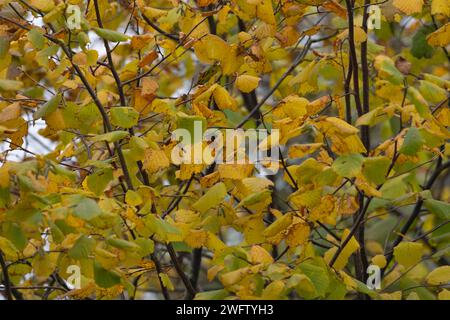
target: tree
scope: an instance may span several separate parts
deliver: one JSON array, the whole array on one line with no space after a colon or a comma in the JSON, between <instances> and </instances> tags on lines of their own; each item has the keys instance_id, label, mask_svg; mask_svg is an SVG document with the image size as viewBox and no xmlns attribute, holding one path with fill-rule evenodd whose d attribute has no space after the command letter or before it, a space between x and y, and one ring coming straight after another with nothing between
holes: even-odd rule
<instances>
[{"instance_id":1,"label":"tree","mask_svg":"<svg viewBox=\"0 0 450 320\"><path fill-rule=\"evenodd\" d=\"M378 2L367 0L204 0L186 1L150 0L117 1L95 0L0 0L0 129L2 148L0 175L0 293L8 299L96 299L111 298L146 299L150 293L161 299L222 299L233 296L242 299L448 299L449 194L449 75L450 11L447 0L393 0ZM279 138L260 141L258 148L271 148L279 172L273 175L260 175L265 159L259 163L173 162L173 154L200 147L201 152L213 142L195 138L181 145L172 138L175 129L194 135L196 123L200 123L200 134L211 128L220 133L228 129L259 129ZM236 151L226 147L234 159Z\"/></svg>"}]
</instances>

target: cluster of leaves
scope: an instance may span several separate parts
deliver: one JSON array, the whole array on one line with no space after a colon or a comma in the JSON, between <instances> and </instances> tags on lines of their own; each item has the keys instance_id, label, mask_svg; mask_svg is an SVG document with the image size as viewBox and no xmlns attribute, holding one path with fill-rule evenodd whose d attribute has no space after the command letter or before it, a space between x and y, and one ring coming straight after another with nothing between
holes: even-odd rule
<instances>
[{"instance_id":1,"label":"cluster of leaves","mask_svg":"<svg viewBox=\"0 0 450 320\"><path fill-rule=\"evenodd\" d=\"M120 0L0 0L0 132L3 148L0 172L0 230L1 294L9 299L57 299L148 298L150 294L163 298L232 299L448 299L450 210L448 181L449 155L449 81L450 6L448 0L390 0L375 4L381 8L381 29L368 29L370 0ZM255 128L280 129L280 173L263 178L252 164L172 164L169 157L176 143L170 140L172 130L191 127L194 120L201 120L209 128ZM378 265L383 276L380 290L366 287L368 265ZM66 281L74 264L81 272L81 288L72 289ZM80 27L69 25L74 21L67 7L79 7Z\"/></svg>"}]
</instances>

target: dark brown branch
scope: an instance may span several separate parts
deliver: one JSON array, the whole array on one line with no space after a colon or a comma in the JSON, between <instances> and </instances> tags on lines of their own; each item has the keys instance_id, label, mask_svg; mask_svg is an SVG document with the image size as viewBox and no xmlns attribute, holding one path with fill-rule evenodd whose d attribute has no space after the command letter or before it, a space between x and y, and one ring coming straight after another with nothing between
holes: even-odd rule
<instances>
[{"instance_id":1,"label":"dark brown branch","mask_svg":"<svg viewBox=\"0 0 450 320\"><path fill-rule=\"evenodd\" d=\"M4 259L3 253L0 249L0 265L2 269L3 281L3 283L5 287L5 291L6 299L9 300L13 300L12 288L11 283L8 272L6 263Z\"/></svg>"}]
</instances>

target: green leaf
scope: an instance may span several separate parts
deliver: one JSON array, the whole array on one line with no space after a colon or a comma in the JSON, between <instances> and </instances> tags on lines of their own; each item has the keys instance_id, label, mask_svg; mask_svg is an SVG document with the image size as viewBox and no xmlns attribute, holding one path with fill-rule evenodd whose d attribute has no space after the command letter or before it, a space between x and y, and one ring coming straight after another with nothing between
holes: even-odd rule
<instances>
[{"instance_id":1,"label":"green leaf","mask_svg":"<svg viewBox=\"0 0 450 320\"><path fill-rule=\"evenodd\" d=\"M84 235L80 236L82 237L79 237L71 249L68 250L68 254L71 258L76 259L87 259L88 257L95 245L95 240Z\"/></svg>"},{"instance_id":2,"label":"green leaf","mask_svg":"<svg viewBox=\"0 0 450 320\"><path fill-rule=\"evenodd\" d=\"M138 123L139 115L139 114L134 108L128 107L115 107L110 110L111 122L112 124L123 128L130 128L134 126Z\"/></svg>"},{"instance_id":3,"label":"green leaf","mask_svg":"<svg viewBox=\"0 0 450 320\"><path fill-rule=\"evenodd\" d=\"M106 29L94 27L93 29L96 34L102 38L106 40L114 42L119 42L126 41L130 38L124 34L121 33L113 30Z\"/></svg>"},{"instance_id":4,"label":"green leaf","mask_svg":"<svg viewBox=\"0 0 450 320\"><path fill-rule=\"evenodd\" d=\"M15 247L21 251L25 248L28 242L27 238L24 232L17 223L4 223L5 232L5 236L9 239L11 240Z\"/></svg>"},{"instance_id":5,"label":"green leaf","mask_svg":"<svg viewBox=\"0 0 450 320\"><path fill-rule=\"evenodd\" d=\"M119 275L115 272L104 269L97 261L94 261L94 279L97 285L103 288L109 288L120 283L121 279Z\"/></svg>"},{"instance_id":6,"label":"green leaf","mask_svg":"<svg viewBox=\"0 0 450 320\"><path fill-rule=\"evenodd\" d=\"M191 143L193 144L197 143L201 141L203 137L203 133L206 127L206 120L204 117L187 115L181 112L177 113L177 128L183 129L187 130L190 134L191 138ZM197 128L201 128L201 132L195 134L195 129L197 125ZM182 142L187 143L187 140Z\"/></svg>"},{"instance_id":7,"label":"green leaf","mask_svg":"<svg viewBox=\"0 0 450 320\"><path fill-rule=\"evenodd\" d=\"M227 290L223 289L217 289L219 290L214 290L201 292L197 293L194 299L195 300L222 300L229 296L229 292Z\"/></svg>"},{"instance_id":8,"label":"green leaf","mask_svg":"<svg viewBox=\"0 0 450 320\"><path fill-rule=\"evenodd\" d=\"M199 199L192 205L194 209L202 213L204 213L211 208L216 206L221 203L227 194L227 190L224 183L221 182L216 184L212 187Z\"/></svg>"},{"instance_id":9,"label":"green leaf","mask_svg":"<svg viewBox=\"0 0 450 320\"><path fill-rule=\"evenodd\" d=\"M425 99L417 89L413 87L409 87L407 91L407 97L410 102L414 105L418 113L423 117L429 117L430 115L430 111L428 106L428 102Z\"/></svg>"},{"instance_id":10,"label":"green leaf","mask_svg":"<svg viewBox=\"0 0 450 320\"><path fill-rule=\"evenodd\" d=\"M113 142L123 139L129 135L129 132L125 131L119 131L121 130L117 131L114 131L96 136L91 138L90 140L94 142L102 141Z\"/></svg>"},{"instance_id":11,"label":"green leaf","mask_svg":"<svg viewBox=\"0 0 450 320\"><path fill-rule=\"evenodd\" d=\"M387 171L390 165L391 161L390 159L384 156L378 156L380 157L365 158L363 164L363 168L362 170L363 174L367 180L377 185L382 184L386 179Z\"/></svg>"},{"instance_id":12,"label":"green leaf","mask_svg":"<svg viewBox=\"0 0 450 320\"><path fill-rule=\"evenodd\" d=\"M431 58L434 52L434 49L428 43L426 39L427 35L434 31L430 26L422 26L416 33L412 39L412 46L410 51L413 56L420 59L423 58Z\"/></svg>"},{"instance_id":13,"label":"green leaf","mask_svg":"<svg viewBox=\"0 0 450 320\"><path fill-rule=\"evenodd\" d=\"M109 237L108 239L107 237L106 243L114 247L124 250L139 250L140 248L140 246L138 244L125 240L113 237Z\"/></svg>"},{"instance_id":14,"label":"green leaf","mask_svg":"<svg viewBox=\"0 0 450 320\"><path fill-rule=\"evenodd\" d=\"M425 206L429 211L437 216L441 219L448 220L450 219L450 204L446 202L441 201L432 199L428 199L424 201Z\"/></svg>"},{"instance_id":15,"label":"green leaf","mask_svg":"<svg viewBox=\"0 0 450 320\"><path fill-rule=\"evenodd\" d=\"M62 99L62 95L61 94L57 94L40 107L33 115L33 119L35 120L41 118L43 118L48 115L54 112L57 108Z\"/></svg>"},{"instance_id":16,"label":"green leaf","mask_svg":"<svg viewBox=\"0 0 450 320\"><path fill-rule=\"evenodd\" d=\"M73 214L78 217L80 218L88 221L93 219L98 216L101 215L102 211L98 205L97 202L92 199L88 198L84 198L76 204L73 210Z\"/></svg>"},{"instance_id":17,"label":"green leaf","mask_svg":"<svg viewBox=\"0 0 450 320\"><path fill-rule=\"evenodd\" d=\"M310 279L314 286L316 290L317 295L323 297L326 293L330 282L328 274L324 267L313 264L312 263L304 262L299 265L300 270Z\"/></svg>"},{"instance_id":18,"label":"green leaf","mask_svg":"<svg viewBox=\"0 0 450 320\"><path fill-rule=\"evenodd\" d=\"M447 91L436 84L432 82L425 80L419 80L420 83L419 90L423 97L429 102L433 104L438 104L440 103L447 98Z\"/></svg>"},{"instance_id":19,"label":"green leaf","mask_svg":"<svg viewBox=\"0 0 450 320\"><path fill-rule=\"evenodd\" d=\"M106 168L95 171L94 173L87 177L87 185L89 189L97 195L100 195L104 190L111 180L113 180L113 170L110 168Z\"/></svg>"},{"instance_id":20,"label":"green leaf","mask_svg":"<svg viewBox=\"0 0 450 320\"><path fill-rule=\"evenodd\" d=\"M343 177L351 178L355 176L360 173L364 158L361 154L353 153L354 154L349 154L341 156L335 160L332 165L332 169L338 174Z\"/></svg>"},{"instance_id":21,"label":"green leaf","mask_svg":"<svg viewBox=\"0 0 450 320\"><path fill-rule=\"evenodd\" d=\"M399 150L400 153L411 156L416 154L421 148L424 142L419 130L415 127L410 127L407 132L402 145L400 149Z\"/></svg>"},{"instance_id":22,"label":"green leaf","mask_svg":"<svg viewBox=\"0 0 450 320\"><path fill-rule=\"evenodd\" d=\"M27 36L29 40L35 48L40 50L44 48L45 42L45 38L41 32L38 29L34 28L29 31Z\"/></svg>"}]
</instances>

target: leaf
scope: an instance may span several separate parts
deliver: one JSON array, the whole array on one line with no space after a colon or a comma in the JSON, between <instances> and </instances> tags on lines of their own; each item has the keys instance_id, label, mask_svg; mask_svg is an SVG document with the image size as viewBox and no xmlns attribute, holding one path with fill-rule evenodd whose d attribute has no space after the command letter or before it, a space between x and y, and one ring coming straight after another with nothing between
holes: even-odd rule
<instances>
[{"instance_id":1,"label":"leaf","mask_svg":"<svg viewBox=\"0 0 450 320\"><path fill-rule=\"evenodd\" d=\"M444 15L448 17L450 16L450 7L448 1L449 0L432 0L431 9L431 14L434 15Z\"/></svg>"},{"instance_id":2,"label":"leaf","mask_svg":"<svg viewBox=\"0 0 450 320\"><path fill-rule=\"evenodd\" d=\"M0 79L0 90L5 91L16 91L21 89L23 85L24 84L20 81L3 79Z\"/></svg>"},{"instance_id":3,"label":"leaf","mask_svg":"<svg viewBox=\"0 0 450 320\"><path fill-rule=\"evenodd\" d=\"M188 131L191 137L191 143L194 144L199 142L202 141L203 133L206 127L207 127L207 123L205 118L200 116L191 116L180 112L180 113L177 114L177 128L179 128L184 129ZM198 125L201 130L200 135L195 133L195 129ZM188 143L188 141L183 141L184 143Z\"/></svg>"},{"instance_id":4,"label":"leaf","mask_svg":"<svg viewBox=\"0 0 450 320\"><path fill-rule=\"evenodd\" d=\"M354 177L360 173L364 159L362 155L355 153L351 153L353 154L349 154L341 156L334 161L332 165L332 169L338 174L343 177L349 178Z\"/></svg>"},{"instance_id":5,"label":"leaf","mask_svg":"<svg viewBox=\"0 0 450 320\"><path fill-rule=\"evenodd\" d=\"M450 22L448 22L437 30L427 36L427 40L430 45L436 47L443 47L447 46L450 42Z\"/></svg>"},{"instance_id":6,"label":"leaf","mask_svg":"<svg viewBox=\"0 0 450 320\"><path fill-rule=\"evenodd\" d=\"M427 102L417 89L413 87L409 87L407 93L407 97L414 105L416 109L420 116L426 118L430 117L430 113Z\"/></svg>"},{"instance_id":7,"label":"leaf","mask_svg":"<svg viewBox=\"0 0 450 320\"><path fill-rule=\"evenodd\" d=\"M413 242L402 242L394 248L394 253L395 260L406 268L408 268L414 265L420 261L424 252L423 251L423 245L419 243Z\"/></svg>"},{"instance_id":8,"label":"leaf","mask_svg":"<svg viewBox=\"0 0 450 320\"><path fill-rule=\"evenodd\" d=\"M121 42L129 40L128 36L116 31L112 30L94 27L93 29L96 34L102 38L109 41L114 42Z\"/></svg>"},{"instance_id":9,"label":"leaf","mask_svg":"<svg viewBox=\"0 0 450 320\"><path fill-rule=\"evenodd\" d=\"M377 70L380 77L387 80L393 84L399 85L403 83L403 81L404 75L395 67L395 63L392 59L388 57L383 55L380 55L375 58L374 66L376 70Z\"/></svg>"},{"instance_id":10,"label":"leaf","mask_svg":"<svg viewBox=\"0 0 450 320\"><path fill-rule=\"evenodd\" d=\"M386 178L387 171L391 163L391 161L389 158L382 156L377 157L365 158L363 164L362 170L363 174L367 180L375 184L375 185L379 185L385 182Z\"/></svg>"},{"instance_id":11,"label":"leaf","mask_svg":"<svg viewBox=\"0 0 450 320\"><path fill-rule=\"evenodd\" d=\"M217 289L219 290L215 290L200 292L197 293L194 299L197 300L222 300L226 298L229 294L227 290L223 289Z\"/></svg>"},{"instance_id":12,"label":"leaf","mask_svg":"<svg viewBox=\"0 0 450 320\"><path fill-rule=\"evenodd\" d=\"M237 103L236 102L231 96L226 89L221 86L217 86L213 92L214 101L215 101L220 110L230 109L235 111Z\"/></svg>"},{"instance_id":13,"label":"leaf","mask_svg":"<svg viewBox=\"0 0 450 320\"><path fill-rule=\"evenodd\" d=\"M54 96L38 109L33 115L33 119L36 119L43 118L52 113L56 110L59 104L62 100L62 94L58 94Z\"/></svg>"},{"instance_id":14,"label":"leaf","mask_svg":"<svg viewBox=\"0 0 450 320\"><path fill-rule=\"evenodd\" d=\"M407 155L415 155L421 148L424 142L419 130L415 127L410 127L412 128L409 128L406 134L402 145L400 149L399 150L400 153Z\"/></svg>"},{"instance_id":15,"label":"leaf","mask_svg":"<svg viewBox=\"0 0 450 320\"><path fill-rule=\"evenodd\" d=\"M38 29L34 28L29 31L27 36L29 40L33 45L35 48L40 50L44 48L45 42L45 38L41 32Z\"/></svg>"},{"instance_id":16,"label":"leaf","mask_svg":"<svg viewBox=\"0 0 450 320\"><path fill-rule=\"evenodd\" d=\"M227 189L224 183L221 182L216 184L212 187L199 199L192 205L192 208L200 212L200 213L204 213L211 208L215 207L223 201L227 194Z\"/></svg>"},{"instance_id":17,"label":"leaf","mask_svg":"<svg viewBox=\"0 0 450 320\"><path fill-rule=\"evenodd\" d=\"M426 282L430 285L438 285L447 284L450 280L450 266L442 266L435 269L430 273L428 274L426 278Z\"/></svg>"},{"instance_id":18,"label":"leaf","mask_svg":"<svg viewBox=\"0 0 450 320\"><path fill-rule=\"evenodd\" d=\"M105 269L101 266L99 262L95 261L94 262L94 278L97 285L102 288L109 288L120 283L121 279L119 275L115 272Z\"/></svg>"},{"instance_id":19,"label":"leaf","mask_svg":"<svg viewBox=\"0 0 450 320\"><path fill-rule=\"evenodd\" d=\"M130 128L136 125L138 121L139 117L139 113L131 107L115 107L110 110L111 122L112 124L122 128Z\"/></svg>"},{"instance_id":20,"label":"leaf","mask_svg":"<svg viewBox=\"0 0 450 320\"><path fill-rule=\"evenodd\" d=\"M21 114L21 110L22 111L19 103L14 103L6 107L0 111L0 123L2 123L19 118Z\"/></svg>"},{"instance_id":21,"label":"leaf","mask_svg":"<svg viewBox=\"0 0 450 320\"><path fill-rule=\"evenodd\" d=\"M330 281L328 274L326 270L323 266L317 265L308 262L304 262L299 265L299 269L308 277L315 287L317 296L324 297L327 291Z\"/></svg>"},{"instance_id":22,"label":"leaf","mask_svg":"<svg viewBox=\"0 0 450 320\"><path fill-rule=\"evenodd\" d=\"M6 259L11 260L16 260L18 257L19 252L18 250L10 240L6 238L0 236L0 249L6 257Z\"/></svg>"},{"instance_id":23,"label":"leaf","mask_svg":"<svg viewBox=\"0 0 450 320\"><path fill-rule=\"evenodd\" d=\"M167 275L168 274L163 273L159 273L159 276L163 285L163 286L172 291L174 290L174 287L170 279Z\"/></svg>"},{"instance_id":24,"label":"leaf","mask_svg":"<svg viewBox=\"0 0 450 320\"><path fill-rule=\"evenodd\" d=\"M309 154L313 153L323 146L323 143L311 143L309 144L294 144L290 146L288 154L290 159L291 158L300 158L304 157Z\"/></svg>"},{"instance_id":25,"label":"leaf","mask_svg":"<svg viewBox=\"0 0 450 320\"><path fill-rule=\"evenodd\" d=\"M259 83L260 79L260 78L254 76L248 75L241 75L237 77L235 84L237 88L241 91L245 93L248 93L256 89Z\"/></svg>"},{"instance_id":26,"label":"leaf","mask_svg":"<svg viewBox=\"0 0 450 320\"><path fill-rule=\"evenodd\" d=\"M125 198L126 203L133 206L137 206L143 203L143 200L141 196L136 192L132 190L128 190L126 193Z\"/></svg>"},{"instance_id":27,"label":"leaf","mask_svg":"<svg viewBox=\"0 0 450 320\"><path fill-rule=\"evenodd\" d=\"M148 65L151 65L153 61L157 59L158 57L158 53L154 50L152 51L143 57L139 63L139 67L141 67L141 68ZM134 36L133 39L135 38Z\"/></svg>"},{"instance_id":28,"label":"leaf","mask_svg":"<svg viewBox=\"0 0 450 320\"><path fill-rule=\"evenodd\" d=\"M341 119L334 117L328 117L324 120L332 125L336 131L337 134L346 136L351 135L353 135L359 132L359 130L345 121Z\"/></svg>"},{"instance_id":29,"label":"leaf","mask_svg":"<svg viewBox=\"0 0 450 320\"><path fill-rule=\"evenodd\" d=\"M87 177L87 187L97 195L103 194L102 193L106 187L113 179L113 170L110 168L105 168L103 169L97 170L92 174Z\"/></svg>"},{"instance_id":30,"label":"leaf","mask_svg":"<svg viewBox=\"0 0 450 320\"><path fill-rule=\"evenodd\" d=\"M412 39L412 41L411 54L415 57L420 59L421 58L431 58L434 52L434 48L430 46L427 41L427 37L433 30L431 27L427 26L422 26L416 33Z\"/></svg>"},{"instance_id":31,"label":"leaf","mask_svg":"<svg viewBox=\"0 0 450 320\"><path fill-rule=\"evenodd\" d=\"M54 0L30 0L30 5L34 7L39 10L43 11L44 12L48 12L52 10L55 6Z\"/></svg>"},{"instance_id":32,"label":"leaf","mask_svg":"<svg viewBox=\"0 0 450 320\"><path fill-rule=\"evenodd\" d=\"M387 262L387 261L384 255L380 254L381 255L377 255L372 258L372 262L380 268L384 268L386 266Z\"/></svg>"},{"instance_id":33,"label":"leaf","mask_svg":"<svg viewBox=\"0 0 450 320\"><path fill-rule=\"evenodd\" d=\"M130 132L117 130L115 131L114 131L99 135L97 135L89 139L94 142L102 141L113 142L124 139L126 137L130 134L128 133Z\"/></svg>"},{"instance_id":34,"label":"leaf","mask_svg":"<svg viewBox=\"0 0 450 320\"><path fill-rule=\"evenodd\" d=\"M420 13L422 11L423 1L424 0L393 0L393 5L400 10L405 13L409 15L416 13Z\"/></svg>"},{"instance_id":35,"label":"leaf","mask_svg":"<svg viewBox=\"0 0 450 320\"><path fill-rule=\"evenodd\" d=\"M424 80L420 80L420 85L419 90L422 95L427 101L432 103L434 104L438 104L440 103L447 98L447 91L436 84L430 81Z\"/></svg>"},{"instance_id":36,"label":"leaf","mask_svg":"<svg viewBox=\"0 0 450 320\"><path fill-rule=\"evenodd\" d=\"M92 199L88 198L83 198L82 200L77 203L73 209L73 214L81 219L89 221L100 215L101 215L102 211L98 205L97 202Z\"/></svg>"},{"instance_id":37,"label":"leaf","mask_svg":"<svg viewBox=\"0 0 450 320\"><path fill-rule=\"evenodd\" d=\"M337 258L334 264L333 263L333 268L337 270L342 270L348 263L348 261L352 254L357 251L360 247L359 243L353 235L348 242L343 248ZM330 264L332 257L337 253L337 247L333 247L325 253L324 259ZM345 229L342 235L341 240L342 238L341 245L342 245L344 240L347 238L350 232L348 229Z\"/></svg>"},{"instance_id":38,"label":"leaf","mask_svg":"<svg viewBox=\"0 0 450 320\"><path fill-rule=\"evenodd\" d=\"M446 202L441 201L432 199L426 199L424 202L425 206L430 212L434 214L441 219L445 220L449 220L450 218L450 204Z\"/></svg>"},{"instance_id":39,"label":"leaf","mask_svg":"<svg viewBox=\"0 0 450 320\"><path fill-rule=\"evenodd\" d=\"M140 248L140 246L132 242L125 240L113 237L110 237L106 239L106 243L114 247L124 250L139 250Z\"/></svg>"},{"instance_id":40,"label":"leaf","mask_svg":"<svg viewBox=\"0 0 450 320\"><path fill-rule=\"evenodd\" d=\"M68 254L71 258L79 260L82 259L87 259L92 251L95 245L95 240L84 235L82 235L82 236L78 238L73 247L69 249Z\"/></svg>"}]
</instances>

